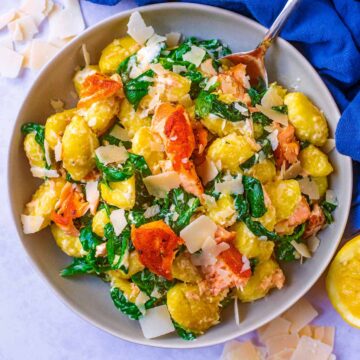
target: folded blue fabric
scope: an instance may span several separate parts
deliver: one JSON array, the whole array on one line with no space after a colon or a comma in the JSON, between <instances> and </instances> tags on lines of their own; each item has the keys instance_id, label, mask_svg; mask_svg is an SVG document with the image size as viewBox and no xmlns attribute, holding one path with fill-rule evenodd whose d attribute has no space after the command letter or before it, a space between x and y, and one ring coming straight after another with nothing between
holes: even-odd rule
<instances>
[{"instance_id":1,"label":"folded blue fabric","mask_svg":"<svg viewBox=\"0 0 360 360\"><path fill-rule=\"evenodd\" d=\"M117 4L122 0L85 0L96 4L104 5L108 5L112 6Z\"/></svg>"},{"instance_id":2,"label":"folded blue fabric","mask_svg":"<svg viewBox=\"0 0 360 360\"><path fill-rule=\"evenodd\" d=\"M360 0L301 0L298 8L288 21L281 33L282 37L291 42L302 52L317 70L331 91L342 113L336 132L336 146L339 151L355 160L360 162L360 25ZM197 1L187 0L179 2L193 2L207 4L232 10L255 19L266 27L270 26L285 4L286 0L269 1L259 0L201 0ZM354 162L356 169L354 183L354 203L353 216L355 223L351 224L360 230L360 164ZM156 0L135 0L139 5L143 5L164 2ZM116 2L109 0L89 0L94 2L103 3Z\"/></svg>"}]
</instances>

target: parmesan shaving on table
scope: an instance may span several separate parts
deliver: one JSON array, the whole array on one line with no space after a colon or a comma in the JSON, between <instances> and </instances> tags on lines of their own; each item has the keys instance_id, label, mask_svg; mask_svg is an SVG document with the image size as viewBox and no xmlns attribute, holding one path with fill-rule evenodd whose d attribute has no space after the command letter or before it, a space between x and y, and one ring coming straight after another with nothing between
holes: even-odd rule
<instances>
[{"instance_id":1,"label":"parmesan shaving on table","mask_svg":"<svg viewBox=\"0 0 360 360\"><path fill-rule=\"evenodd\" d=\"M310 323L318 314L312 305L304 298L297 303L283 314L257 330L258 339L265 347L260 347L256 346L250 341L243 342L231 341L225 344L220 360L305 360L333 360L337 357L332 353L334 345L335 333L335 328L331 326L324 326L310 325Z\"/></svg>"}]
</instances>

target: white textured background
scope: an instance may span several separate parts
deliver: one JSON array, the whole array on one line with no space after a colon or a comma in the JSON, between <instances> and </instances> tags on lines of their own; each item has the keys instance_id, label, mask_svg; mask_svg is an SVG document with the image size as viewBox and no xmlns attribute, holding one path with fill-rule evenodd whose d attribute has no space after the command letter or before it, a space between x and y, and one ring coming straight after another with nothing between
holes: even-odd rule
<instances>
[{"instance_id":1,"label":"white textured background","mask_svg":"<svg viewBox=\"0 0 360 360\"><path fill-rule=\"evenodd\" d=\"M13 125L22 102L36 75L27 71L23 72L20 78L13 80L0 79L0 280L0 360L11 360L116 360L165 360L169 359L208 360L218 359L222 350L222 345L195 350L165 350L135 345L116 338L92 326L77 316L58 299L47 285L33 269L16 235L9 212L6 191L7 152ZM360 331L352 328L342 321L338 314L334 311L326 297L322 277L308 296L321 314L317 322L324 325L335 325L337 330L335 352L340 360L360 360ZM87 27L115 13L136 6L133 0L123 0L119 5L112 7L101 6L81 1L82 8ZM0 0L0 13L18 5L21 0ZM4 35L6 31L0 31L0 37ZM45 34L47 25L43 25Z\"/></svg>"}]
</instances>

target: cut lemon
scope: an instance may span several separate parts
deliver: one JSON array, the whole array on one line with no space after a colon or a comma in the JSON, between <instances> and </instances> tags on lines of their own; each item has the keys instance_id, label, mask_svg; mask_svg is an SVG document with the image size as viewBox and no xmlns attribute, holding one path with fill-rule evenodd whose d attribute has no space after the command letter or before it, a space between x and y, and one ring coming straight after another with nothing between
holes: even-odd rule
<instances>
[{"instance_id":1,"label":"cut lemon","mask_svg":"<svg viewBox=\"0 0 360 360\"><path fill-rule=\"evenodd\" d=\"M360 236L357 236L342 247L333 260L330 266L326 281L326 289L331 302L335 308L346 322L353 326L360 328Z\"/></svg>"}]
</instances>

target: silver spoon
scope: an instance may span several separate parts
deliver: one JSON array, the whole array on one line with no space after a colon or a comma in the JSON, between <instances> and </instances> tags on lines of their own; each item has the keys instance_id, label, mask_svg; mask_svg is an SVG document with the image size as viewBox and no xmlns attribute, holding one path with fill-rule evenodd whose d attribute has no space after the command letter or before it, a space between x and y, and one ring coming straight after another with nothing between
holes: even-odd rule
<instances>
[{"instance_id":1,"label":"silver spoon","mask_svg":"<svg viewBox=\"0 0 360 360\"><path fill-rule=\"evenodd\" d=\"M267 88L268 85L268 79L267 72L265 67L264 58L269 47L272 45L273 41L278 35L288 18L301 0L288 0L283 9L265 35L263 39L257 47L256 49L246 52L240 52L228 55L220 59L221 61L228 60L235 65L241 63L247 65L246 71L248 76L250 77L250 85L257 85L259 80L263 80Z\"/></svg>"}]
</instances>

